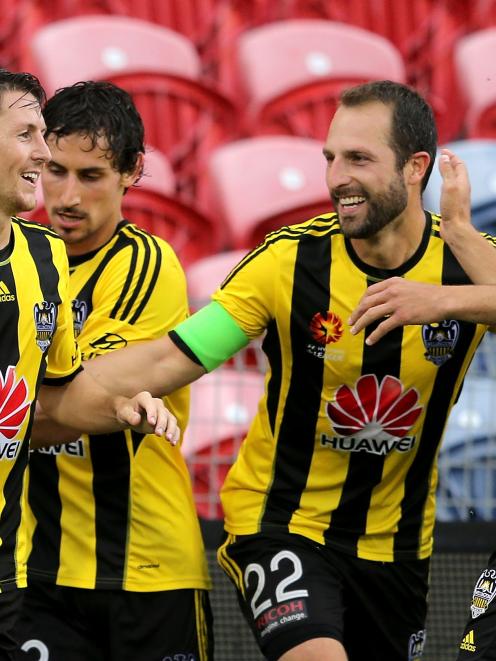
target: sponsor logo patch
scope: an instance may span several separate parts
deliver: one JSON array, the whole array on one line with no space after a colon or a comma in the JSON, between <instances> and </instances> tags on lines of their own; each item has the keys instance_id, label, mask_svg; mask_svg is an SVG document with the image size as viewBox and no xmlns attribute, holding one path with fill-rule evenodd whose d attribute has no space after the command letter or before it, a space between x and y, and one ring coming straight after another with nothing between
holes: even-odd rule
<instances>
[{"instance_id":1,"label":"sponsor logo patch","mask_svg":"<svg viewBox=\"0 0 496 661\"><path fill-rule=\"evenodd\" d=\"M97 338L91 342L90 341L90 346L96 350L111 350L123 348L127 345L127 340L121 336L117 334L113 333L106 333L99 338Z\"/></svg>"},{"instance_id":2,"label":"sponsor logo patch","mask_svg":"<svg viewBox=\"0 0 496 661\"><path fill-rule=\"evenodd\" d=\"M58 445L53 445L32 450L34 452L55 456L61 455L65 455L73 457L84 458L85 456L85 447L82 439L78 439L78 440Z\"/></svg>"},{"instance_id":3,"label":"sponsor logo patch","mask_svg":"<svg viewBox=\"0 0 496 661\"><path fill-rule=\"evenodd\" d=\"M260 614L255 620L255 625L262 638L271 633L281 631L281 629L296 622L299 622L308 618L306 599L299 598L283 602L269 608Z\"/></svg>"},{"instance_id":4,"label":"sponsor logo patch","mask_svg":"<svg viewBox=\"0 0 496 661\"><path fill-rule=\"evenodd\" d=\"M0 371L0 459L14 460L17 454L22 441L16 439L27 416L32 402L28 398L28 389L24 376L17 380L14 366L9 366L4 376Z\"/></svg>"},{"instance_id":5,"label":"sponsor logo patch","mask_svg":"<svg viewBox=\"0 0 496 661\"><path fill-rule=\"evenodd\" d=\"M454 320L446 320L439 323L428 324L422 325L422 338L426 351L423 357L437 366L441 366L451 358L459 337L460 327L458 321Z\"/></svg>"},{"instance_id":6,"label":"sponsor logo patch","mask_svg":"<svg viewBox=\"0 0 496 661\"><path fill-rule=\"evenodd\" d=\"M466 651L475 652L477 648L476 647L474 640L474 633L472 629L463 639L460 645L460 649Z\"/></svg>"},{"instance_id":7,"label":"sponsor logo patch","mask_svg":"<svg viewBox=\"0 0 496 661\"><path fill-rule=\"evenodd\" d=\"M6 285L3 281L0 281L0 302L8 302L15 301L15 295L11 294L11 293Z\"/></svg>"},{"instance_id":8,"label":"sponsor logo patch","mask_svg":"<svg viewBox=\"0 0 496 661\"><path fill-rule=\"evenodd\" d=\"M395 449L401 452L409 451L415 443L415 436L408 435L424 408L419 403L419 393L414 387L405 391L400 379L389 375L383 378L380 385L375 375L363 375L356 382L354 388L344 385L340 386L336 392L335 401L327 403L327 411L335 436L322 435L321 443L339 450L348 451L365 451L374 454L385 455Z\"/></svg>"}]
</instances>

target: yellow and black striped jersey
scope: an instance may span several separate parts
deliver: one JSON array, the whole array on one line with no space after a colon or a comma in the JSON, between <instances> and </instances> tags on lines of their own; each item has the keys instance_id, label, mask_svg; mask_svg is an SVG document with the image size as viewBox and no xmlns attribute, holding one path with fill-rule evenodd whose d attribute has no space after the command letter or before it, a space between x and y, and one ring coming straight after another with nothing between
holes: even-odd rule
<instances>
[{"instance_id":1,"label":"yellow and black striped jersey","mask_svg":"<svg viewBox=\"0 0 496 661\"><path fill-rule=\"evenodd\" d=\"M80 369L81 360L72 329L71 303L69 299L67 258L64 243L50 229L13 217L10 244L0 252L0 390L0 482L2 491L0 497L0 591L26 585L26 573L22 561L25 551L25 539L19 528L21 517L21 495L28 454L28 442L38 390L41 383L62 384L71 379Z\"/></svg>"},{"instance_id":2,"label":"yellow and black striped jersey","mask_svg":"<svg viewBox=\"0 0 496 661\"><path fill-rule=\"evenodd\" d=\"M193 500L189 474L179 447L153 435L144 436L128 430L107 435L84 436L77 441L32 452L30 457L27 520L28 537L31 541L28 559L28 579L44 580L71 587L144 591L210 587L200 529ZM75 333L84 359L140 341L158 338L188 314L185 276L169 244L123 220L110 241L93 253L70 259L70 285ZM165 398L166 405L176 416L182 430L186 427L189 404L189 388L184 388Z\"/></svg>"},{"instance_id":3,"label":"yellow and black striped jersey","mask_svg":"<svg viewBox=\"0 0 496 661\"><path fill-rule=\"evenodd\" d=\"M394 330L372 347L364 342L373 327L353 337L346 321L371 283L394 275L435 284L465 284L470 281L439 234L439 218L426 212L426 228L417 251L401 268L386 272L363 263L343 235L335 213L270 233L229 275L214 296L250 338L267 331L263 345L269 364L263 399L238 456L224 483L222 498L228 532L241 535L280 527L366 559L386 561L427 557L431 553L437 476L436 459L447 416L459 393L466 370L487 327L450 319L437 324L410 326Z\"/></svg>"}]
</instances>

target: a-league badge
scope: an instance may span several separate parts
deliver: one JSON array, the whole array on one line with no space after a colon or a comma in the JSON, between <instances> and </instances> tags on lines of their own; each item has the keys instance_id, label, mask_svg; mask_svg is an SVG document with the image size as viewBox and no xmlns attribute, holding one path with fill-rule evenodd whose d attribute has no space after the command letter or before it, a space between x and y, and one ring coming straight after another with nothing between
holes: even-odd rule
<instances>
[{"instance_id":1,"label":"a-league badge","mask_svg":"<svg viewBox=\"0 0 496 661\"><path fill-rule=\"evenodd\" d=\"M54 302L42 301L42 304L34 304L34 319L36 330L36 343L44 353L50 345L56 324L58 310Z\"/></svg>"},{"instance_id":2,"label":"a-league badge","mask_svg":"<svg viewBox=\"0 0 496 661\"><path fill-rule=\"evenodd\" d=\"M422 325L422 337L424 345L426 349L424 356L427 360L433 363L437 366L441 366L451 358L459 336L460 328L458 321L454 320L445 320L439 323L428 324Z\"/></svg>"},{"instance_id":3,"label":"a-league badge","mask_svg":"<svg viewBox=\"0 0 496 661\"><path fill-rule=\"evenodd\" d=\"M480 576L474 588L471 607L472 619L477 617L485 612L496 595L496 570L492 569L486 569Z\"/></svg>"}]
</instances>

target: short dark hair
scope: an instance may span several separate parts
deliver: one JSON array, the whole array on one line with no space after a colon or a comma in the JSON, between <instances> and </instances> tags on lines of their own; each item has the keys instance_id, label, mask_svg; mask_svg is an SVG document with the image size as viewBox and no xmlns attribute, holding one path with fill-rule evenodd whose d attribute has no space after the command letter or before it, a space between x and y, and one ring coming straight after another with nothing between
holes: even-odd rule
<instances>
[{"instance_id":1,"label":"short dark hair","mask_svg":"<svg viewBox=\"0 0 496 661\"><path fill-rule=\"evenodd\" d=\"M31 73L23 72L12 72L4 68L0 68L0 100L5 92L16 91L22 92L25 94L31 94L37 101L42 108L46 101L46 94L38 78Z\"/></svg>"},{"instance_id":2,"label":"short dark hair","mask_svg":"<svg viewBox=\"0 0 496 661\"><path fill-rule=\"evenodd\" d=\"M108 146L107 156L116 170L122 174L132 172L136 166L139 154L145 152L144 139L144 128L142 120L129 93L112 83L103 81L82 81L69 86L61 88L47 101L43 113L47 128L46 137L53 135L58 139L75 133L90 137L92 148L97 147L99 139L104 138Z\"/></svg>"},{"instance_id":3,"label":"short dark hair","mask_svg":"<svg viewBox=\"0 0 496 661\"><path fill-rule=\"evenodd\" d=\"M419 151L425 151L430 155L431 160L422 181L422 192L427 185L436 157L438 136L434 116L432 109L425 99L417 92L408 86L388 80L379 80L355 86L344 90L340 97L340 106L353 107L376 101L381 102L392 107L391 141L390 145L396 155L397 166L400 170L409 159L411 155Z\"/></svg>"}]
</instances>

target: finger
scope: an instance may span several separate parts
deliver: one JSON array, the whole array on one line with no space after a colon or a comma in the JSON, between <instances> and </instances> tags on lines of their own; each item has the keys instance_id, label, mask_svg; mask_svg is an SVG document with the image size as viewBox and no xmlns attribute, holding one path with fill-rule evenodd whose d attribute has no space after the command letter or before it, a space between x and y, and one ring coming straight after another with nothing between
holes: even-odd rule
<instances>
[{"instance_id":1,"label":"finger","mask_svg":"<svg viewBox=\"0 0 496 661\"><path fill-rule=\"evenodd\" d=\"M121 422L127 426L137 426L141 423L142 417L140 412L135 409L133 405L127 404L120 408L118 414L118 418Z\"/></svg>"},{"instance_id":2,"label":"finger","mask_svg":"<svg viewBox=\"0 0 496 661\"><path fill-rule=\"evenodd\" d=\"M370 346L375 344L382 338L395 328L397 328L400 324L395 321L393 317L388 317L381 322L377 327L367 338L364 343Z\"/></svg>"},{"instance_id":3,"label":"finger","mask_svg":"<svg viewBox=\"0 0 496 661\"><path fill-rule=\"evenodd\" d=\"M390 312L389 303L383 303L374 306L363 313L355 322L351 328L350 331L352 335L356 335L367 326L376 321L389 315Z\"/></svg>"}]
</instances>

